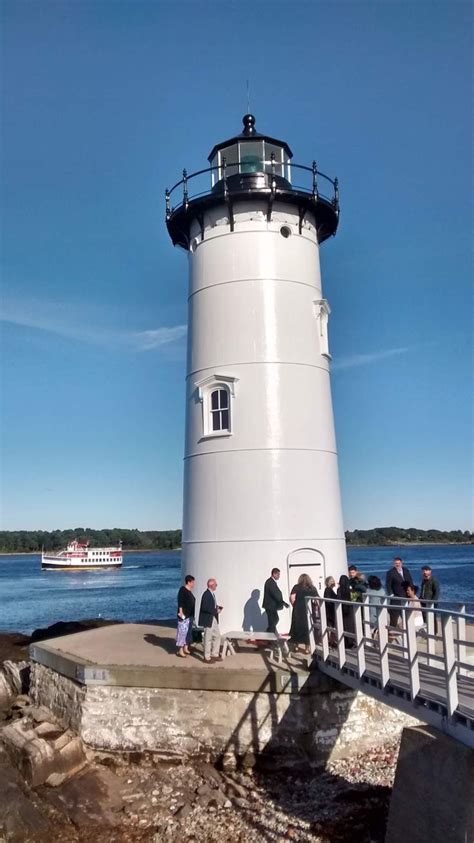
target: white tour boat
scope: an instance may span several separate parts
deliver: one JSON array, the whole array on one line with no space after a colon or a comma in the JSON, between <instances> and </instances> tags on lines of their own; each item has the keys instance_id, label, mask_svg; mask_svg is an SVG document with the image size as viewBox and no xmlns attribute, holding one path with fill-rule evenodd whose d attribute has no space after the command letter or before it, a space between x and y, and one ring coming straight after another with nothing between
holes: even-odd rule
<instances>
[{"instance_id":1,"label":"white tour boat","mask_svg":"<svg viewBox=\"0 0 474 843\"><path fill-rule=\"evenodd\" d=\"M42 556L41 565L42 569L66 569L75 570L109 568L117 568L122 566L122 548L121 543L115 546L96 548L90 548L88 543L81 543L76 540L69 542L65 550L56 553L46 552L42 551Z\"/></svg>"}]
</instances>

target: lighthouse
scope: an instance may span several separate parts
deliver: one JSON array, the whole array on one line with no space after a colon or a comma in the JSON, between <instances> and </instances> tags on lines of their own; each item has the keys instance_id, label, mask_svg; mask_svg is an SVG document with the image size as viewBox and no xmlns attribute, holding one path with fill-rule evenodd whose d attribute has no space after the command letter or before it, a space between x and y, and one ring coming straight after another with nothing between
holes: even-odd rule
<instances>
[{"instance_id":1,"label":"lighthouse","mask_svg":"<svg viewBox=\"0 0 474 843\"><path fill-rule=\"evenodd\" d=\"M256 131L254 115L246 114L241 133L213 147L208 159L210 166L191 175L183 170L183 177L166 195L166 223L172 242L188 252L189 269L182 573L195 575L198 601L209 577L218 579L218 602L222 605L221 630L266 629L266 616L261 607L264 583L274 567L281 569L280 584L285 601L302 572L309 574L321 595L326 575L338 578L347 569L330 380L329 304L322 291L319 255L319 245L336 233L339 214L338 183L321 173L314 161L311 166L295 164L289 144ZM288 632L290 620L288 609L280 613L279 631Z\"/></svg>"}]
</instances>

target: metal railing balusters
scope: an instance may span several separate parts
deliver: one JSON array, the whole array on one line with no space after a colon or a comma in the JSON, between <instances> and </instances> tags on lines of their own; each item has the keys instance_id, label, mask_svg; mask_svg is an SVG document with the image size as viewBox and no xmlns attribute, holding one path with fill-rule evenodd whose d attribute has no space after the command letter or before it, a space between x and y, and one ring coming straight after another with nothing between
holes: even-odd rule
<instances>
[{"instance_id":1,"label":"metal railing balusters","mask_svg":"<svg viewBox=\"0 0 474 843\"><path fill-rule=\"evenodd\" d=\"M183 169L183 205L186 210L187 208L189 203L188 188L188 180L187 173L186 169Z\"/></svg>"},{"instance_id":2,"label":"metal railing balusters","mask_svg":"<svg viewBox=\"0 0 474 843\"><path fill-rule=\"evenodd\" d=\"M336 633L337 639L338 665L341 670L346 662L346 654L344 634L344 629L342 607L341 603L337 602L335 608Z\"/></svg>"},{"instance_id":3,"label":"metal railing balusters","mask_svg":"<svg viewBox=\"0 0 474 843\"><path fill-rule=\"evenodd\" d=\"M369 600L368 595L362 595L362 611L363 623L364 637L367 639L371 639L371 635L370 612L370 608L368 604Z\"/></svg>"},{"instance_id":4,"label":"metal railing balusters","mask_svg":"<svg viewBox=\"0 0 474 843\"><path fill-rule=\"evenodd\" d=\"M430 611L426 611L425 615L426 619L427 641L427 666L430 667L435 664L435 660L429 656L436 656L436 641L435 637L436 633L436 621L434 613ZM428 607L431 608L432 604Z\"/></svg>"},{"instance_id":5,"label":"metal railing balusters","mask_svg":"<svg viewBox=\"0 0 474 843\"><path fill-rule=\"evenodd\" d=\"M390 680L388 653L388 625L389 619L387 605L387 599L384 597L384 601L378 613L377 621L378 639L378 649L382 688L386 687Z\"/></svg>"},{"instance_id":6,"label":"metal railing balusters","mask_svg":"<svg viewBox=\"0 0 474 843\"><path fill-rule=\"evenodd\" d=\"M355 603L352 608L354 621L357 661L359 677L361 679L366 670L366 666L363 629L362 618L362 605L359 603Z\"/></svg>"},{"instance_id":7,"label":"metal railing balusters","mask_svg":"<svg viewBox=\"0 0 474 843\"><path fill-rule=\"evenodd\" d=\"M441 618L444 656L444 663L447 699L447 705L449 714L451 717L458 706L458 690L456 668L456 663L454 641L452 616L447 613L443 613Z\"/></svg>"},{"instance_id":8,"label":"metal railing balusters","mask_svg":"<svg viewBox=\"0 0 474 843\"><path fill-rule=\"evenodd\" d=\"M409 607L405 609L405 617L407 648L409 667L410 686L411 698L413 701L420 691L419 662L419 657L416 638L415 615L415 609Z\"/></svg>"},{"instance_id":9,"label":"metal railing balusters","mask_svg":"<svg viewBox=\"0 0 474 843\"><path fill-rule=\"evenodd\" d=\"M226 159L227 158L223 157L222 162L223 177L224 197L226 199L228 198L228 194L227 173L227 164Z\"/></svg>"},{"instance_id":10,"label":"metal railing balusters","mask_svg":"<svg viewBox=\"0 0 474 843\"><path fill-rule=\"evenodd\" d=\"M322 600L318 605L320 621L321 639L322 651L322 655L325 662L329 656L329 633L327 623L327 619L326 604Z\"/></svg>"},{"instance_id":11,"label":"metal railing balusters","mask_svg":"<svg viewBox=\"0 0 474 843\"><path fill-rule=\"evenodd\" d=\"M184 169L182 179L165 191L166 214L167 221L171 218L176 210L181 207L187 208L191 199L208 194L212 194L213 190L218 182L222 179L223 183L224 196L226 197L228 192L228 167L237 168L237 172L241 172L239 162L226 162L224 157L220 164L199 170L190 174ZM321 201L333 207L335 211L339 214L339 193L338 180L331 178L317 169L316 161L312 161L312 167L291 163L291 167L311 175L311 183L309 184L309 178L304 186L298 187L294 184L291 190L297 190L312 197L317 202ZM205 174L211 175L211 187L190 195L189 190L189 182ZM277 191L276 162L275 153L271 153L270 179L267 187L274 195ZM174 191L182 186L182 200L173 207L171 203ZM319 188L321 178L328 187L327 196L321 193ZM290 181L290 164L288 161L287 166L288 181ZM261 174L265 174L264 167ZM280 176L283 174L280 167Z\"/></svg>"},{"instance_id":12,"label":"metal railing balusters","mask_svg":"<svg viewBox=\"0 0 474 843\"><path fill-rule=\"evenodd\" d=\"M457 658L459 662L464 663L466 662L466 644L464 643L466 639L466 621L465 617L466 613L466 607L463 603L460 608L460 615L458 615L456 620L457 626ZM464 668L459 668L459 672L461 676L466 676L469 672Z\"/></svg>"},{"instance_id":13,"label":"metal railing balusters","mask_svg":"<svg viewBox=\"0 0 474 843\"><path fill-rule=\"evenodd\" d=\"M397 600L402 620L401 625L395 629L389 622L389 608L395 604L392 597L372 600L365 595L360 603L328 598L308 598L308 625L313 652L323 671L353 688L359 689L406 711L407 700L412 700L413 708L407 711L446 732L470 746L474 746L474 664L471 665L471 654L474 647L474 613L466 611L466 604L460 604L460 611L439 608L439 604L423 605L422 609L428 631L418 630L419 606ZM376 636L367 635L367 612L374 609L377 615ZM311 601L318 604L321 636L315 635ZM326 603L334 608L336 641L333 629L327 622L328 616ZM433 634L436 623L441 624L442 635ZM402 637L403 643L390 640L394 634ZM355 650L348 646L348 642L356 643ZM369 673L369 681L363 679Z\"/></svg>"},{"instance_id":14,"label":"metal railing balusters","mask_svg":"<svg viewBox=\"0 0 474 843\"><path fill-rule=\"evenodd\" d=\"M307 615L309 635L310 648L310 652L314 653L316 649L316 645L315 626L313 618L312 606L310 601L307 601Z\"/></svg>"},{"instance_id":15,"label":"metal railing balusters","mask_svg":"<svg viewBox=\"0 0 474 843\"><path fill-rule=\"evenodd\" d=\"M316 161L313 160L312 165L312 192L313 198L318 199L319 197L318 193L317 180L317 176L318 174Z\"/></svg>"}]
</instances>

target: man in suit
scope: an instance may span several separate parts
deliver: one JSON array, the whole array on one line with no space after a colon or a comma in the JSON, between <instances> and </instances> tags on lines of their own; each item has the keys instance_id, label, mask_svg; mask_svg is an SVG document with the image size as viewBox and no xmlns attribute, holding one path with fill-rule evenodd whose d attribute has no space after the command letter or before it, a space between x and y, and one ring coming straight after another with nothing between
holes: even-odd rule
<instances>
[{"instance_id":1,"label":"man in suit","mask_svg":"<svg viewBox=\"0 0 474 843\"><path fill-rule=\"evenodd\" d=\"M267 632L272 632L277 634L277 626L279 618L278 612L284 608L289 608L289 604L284 602L282 593L277 583L280 577L280 569L274 567L271 572L271 576L266 581L264 587L263 608L266 612L268 621Z\"/></svg>"},{"instance_id":2,"label":"man in suit","mask_svg":"<svg viewBox=\"0 0 474 843\"><path fill-rule=\"evenodd\" d=\"M402 559L399 556L393 559L393 567L388 570L386 576L386 592L387 596L393 596L397 598L406 598L405 585L407 583L413 586L413 581L408 568L404 567ZM389 610L390 620L390 625L396 627L401 616L401 612L398 607L402 605L400 600L395 600L393 603L394 608Z\"/></svg>"},{"instance_id":3,"label":"man in suit","mask_svg":"<svg viewBox=\"0 0 474 843\"><path fill-rule=\"evenodd\" d=\"M198 623L204 630L203 640L204 648L204 662L209 663L219 660L221 637L219 627L219 615L223 608L217 604L216 594L217 582L214 578L210 578L207 582L207 587L202 596Z\"/></svg>"}]
</instances>

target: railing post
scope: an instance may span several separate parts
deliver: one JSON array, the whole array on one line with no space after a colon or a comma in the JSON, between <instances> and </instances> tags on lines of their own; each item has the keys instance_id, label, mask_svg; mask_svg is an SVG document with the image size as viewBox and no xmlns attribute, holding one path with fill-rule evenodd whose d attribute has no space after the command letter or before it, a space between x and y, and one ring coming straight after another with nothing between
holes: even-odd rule
<instances>
[{"instance_id":1,"label":"railing post","mask_svg":"<svg viewBox=\"0 0 474 843\"><path fill-rule=\"evenodd\" d=\"M338 178L336 177L334 181L334 191L333 206L337 213L339 212L339 195Z\"/></svg>"},{"instance_id":2,"label":"railing post","mask_svg":"<svg viewBox=\"0 0 474 843\"><path fill-rule=\"evenodd\" d=\"M338 663L339 670L346 664L346 656L344 636L344 628L343 621L342 606L340 602L336 602L335 607L336 633L337 639Z\"/></svg>"},{"instance_id":3,"label":"railing post","mask_svg":"<svg viewBox=\"0 0 474 843\"><path fill-rule=\"evenodd\" d=\"M312 192L313 198L318 199L317 176L317 166L316 161L313 160L312 165Z\"/></svg>"},{"instance_id":4,"label":"railing post","mask_svg":"<svg viewBox=\"0 0 474 843\"><path fill-rule=\"evenodd\" d=\"M167 188L165 191L166 217L167 221L169 219L171 215L170 198L170 192Z\"/></svg>"},{"instance_id":5,"label":"railing post","mask_svg":"<svg viewBox=\"0 0 474 843\"><path fill-rule=\"evenodd\" d=\"M371 639L370 611L369 600L369 596L365 594L362 597L362 607L363 624L364 634L365 638Z\"/></svg>"},{"instance_id":6,"label":"railing post","mask_svg":"<svg viewBox=\"0 0 474 843\"><path fill-rule=\"evenodd\" d=\"M380 663L381 679L382 687L385 688L390 679L389 671L388 648L388 619L387 601L384 597L384 601L379 611L377 620L379 653Z\"/></svg>"},{"instance_id":7,"label":"railing post","mask_svg":"<svg viewBox=\"0 0 474 843\"><path fill-rule=\"evenodd\" d=\"M452 618L451 614L444 610L441 616L444 657L444 664L447 698L447 703L449 716L453 715L458 705L458 692L457 681L456 664Z\"/></svg>"},{"instance_id":8,"label":"railing post","mask_svg":"<svg viewBox=\"0 0 474 843\"><path fill-rule=\"evenodd\" d=\"M315 634L314 625L313 615L311 602L308 598L306 601L307 613L307 618L309 634L310 648L312 655L316 649L316 638Z\"/></svg>"},{"instance_id":9,"label":"railing post","mask_svg":"<svg viewBox=\"0 0 474 843\"><path fill-rule=\"evenodd\" d=\"M187 173L186 169L183 169L183 204L185 209L187 209L189 203L188 200L188 186Z\"/></svg>"},{"instance_id":10,"label":"railing post","mask_svg":"<svg viewBox=\"0 0 474 843\"><path fill-rule=\"evenodd\" d=\"M224 192L224 196L226 200L228 196L227 174L226 173L226 157L224 156L222 160L223 180Z\"/></svg>"},{"instance_id":11,"label":"railing post","mask_svg":"<svg viewBox=\"0 0 474 843\"><path fill-rule=\"evenodd\" d=\"M426 603L424 608L426 619L427 643L427 667L436 666L436 659L430 659L430 656L436 655L436 641L434 637L436 632L436 626L435 615L432 610L433 604L431 603Z\"/></svg>"},{"instance_id":12,"label":"railing post","mask_svg":"<svg viewBox=\"0 0 474 843\"><path fill-rule=\"evenodd\" d=\"M458 641L457 648L457 656L458 662L466 662L466 645L460 641L466 641L466 619L465 621L466 608L465 604L461 604L458 609L460 614L457 617L457 637ZM459 668L459 673L462 677L468 675L466 668Z\"/></svg>"},{"instance_id":13,"label":"railing post","mask_svg":"<svg viewBox=\"0 0 474 843\"><path fill-rule=\"evenodd\" d=\"M272 151L271 156L271 174L272 178L271 187L272 195L274 195L276 191L275 172L275 155Z\"/></svg>"},{"instance_id":14,"label":"railing post","mask_svg":"<svg viewBox=\"0 0 474 843\"><path fill-rule=\"evenodd\" d=\"M400 605L402 621L402 645L404 648L405 653L403 657L404 657L408 649L408 642L407 613L406 606Z\"/></svg>"},{"instance_id":15,"label":"railing post","mask_svg":"<svg viewBox=\"0 0 474 843\"><path fill-rule=\"evenodd\" d=\"M318 601L321 630L321 636L322 652L323 660L327 661L329 654L329 634L327 624L327 619L326 604L323 598ZM311 607L311 601L310 604Z\"/></svg>"},{"instance_id":16,"label":"railing post","mask_svg":"<svg viewBox=\"0 0 474 843\"><path fill-rule=\"evenodd\" d=\"M416 635L415 618L414 609L408 608L404 608L406 634L409 668L409 672L411 695L413 701L418 694L420 689L419 668L419 662Z\"/></svg>"},{"instance_id":17,"label":"railing post","mask_svg":"<svg viewBox=\"0 0 474 843\"><path fill-rule=\"evenodd\" d=\"M357 659L359 678L361 678L365 672L366 668L364 641L362 618L362 605L359 603L354 603L351 608L354 615L354 624L356 641Z\"/></svg>"}]
</instances>

